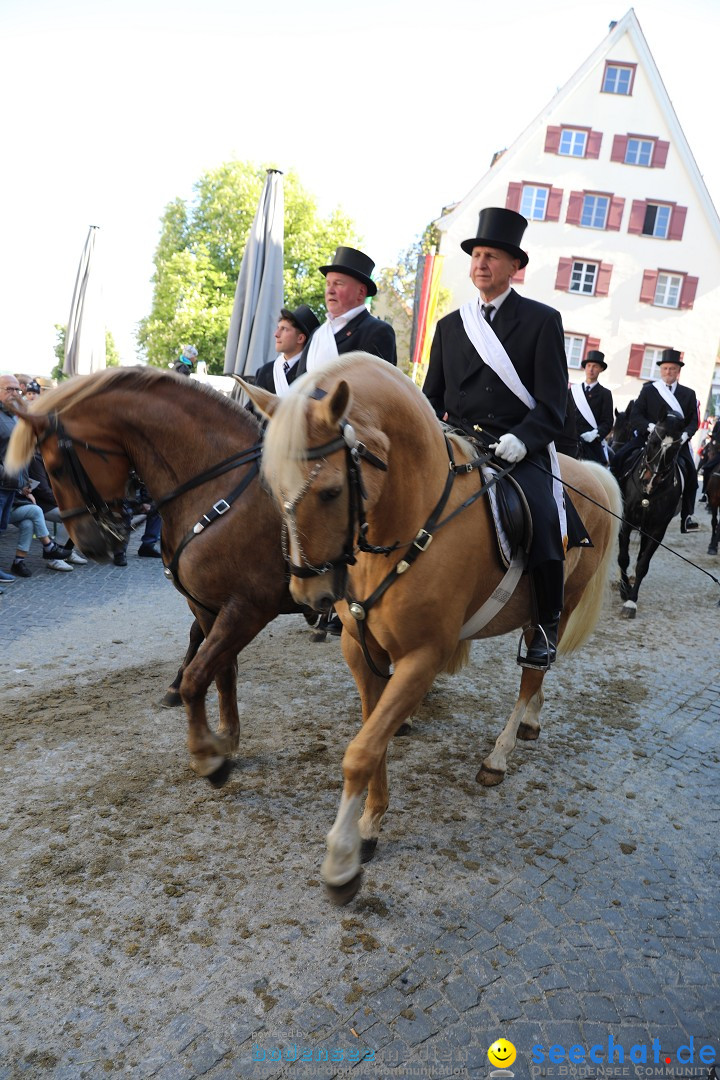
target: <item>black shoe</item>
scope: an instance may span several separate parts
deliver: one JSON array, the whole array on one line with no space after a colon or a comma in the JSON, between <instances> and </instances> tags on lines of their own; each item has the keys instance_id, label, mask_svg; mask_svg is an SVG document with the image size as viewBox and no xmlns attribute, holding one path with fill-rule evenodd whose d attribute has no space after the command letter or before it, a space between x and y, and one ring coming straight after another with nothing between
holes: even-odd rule
<instances>
[{"instance_id":1,"label":"black shoe","mask_svg":"<svg viewBox=\"0 0 720 1080\"><path fill-rule=\"evenodd\" d=\"M14 576L19 577L28 578L32 576L32 572L26 565L24 559L15 559L11 567L11 572Z\"/></svg>"},{"instance_id":2,"label":"black shoe","mask_svg":"<svg viewBox=\"0 0 720 1080\"><path fill-rule=\"evenodd\" d=\"M699 524L689 515L681 522L681 533L683 534L698 531L699 529Z\"/></svg>"},{"instance_id":3,"label":"black shoe","mask_svg":"<svg viewBox=\"0 0 720 1080\"><path fill-rule=\"evenodd\" d=\"M524 658L520 661L522 665L547 670L555 661L557 653L558 621L535 630L534 635Z\"/></svg>"},{"instance_id":4,"label":"black shoe","mask_svg":"<svg viewBox=\"0 0 720 1080\"><path fill-rule=\"evenodd\" d=\"M125 552L119 552L114 555L113 561L115 566L123 567L127 566L127 558Z\"/></svg>"},{"instance_id":5,"label":"black shoe","mask_svg":"<svg viewBox=\"0 0 720 1080\"><path fill-rule=\"evenodd\" d=\"M63 547L52 541L51 543L43 547L42 557L46 560L59 560L64 561L69 554L71 549Z\"/></svg>"},{"instance_id":6,"label":"black shoe","mask_svg":"<svg viewBox=\"0 0 720 1080\"><path fill-rule=\"evenodd\" d=\"M337 614L333 614L331 618L328 621L326 629L329 634L333 636L341 636L343 628L342 622Z\"/></svg>"},{"instance_id":7,"label":"black shoe","mask_svg":"<svg viewBox=\"0 0 720 1080\"><path fill-rule=\"evenodd\" d=\"M141 544L137 553L139 557L162 558L161 552L156 549L153 545Z\"/></svg>"}]
</instances>

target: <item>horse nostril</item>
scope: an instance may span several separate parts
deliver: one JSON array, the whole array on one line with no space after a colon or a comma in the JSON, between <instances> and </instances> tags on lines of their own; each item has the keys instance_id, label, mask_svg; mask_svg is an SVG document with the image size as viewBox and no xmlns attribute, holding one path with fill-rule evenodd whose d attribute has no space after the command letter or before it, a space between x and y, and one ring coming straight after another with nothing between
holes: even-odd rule
<instances>
[{"instance_id":1,"label":"horse nostril","mask_svg":"<svg viewBox=\"0 0 720 1080\"><path fill-rule=\"evenodd\" d=\"M317 609L324 613L328 613L332 609L334 601L334 597L326 595L327 596L320 597L316 599L316 603Z\"/></svg>"}]
</instances>

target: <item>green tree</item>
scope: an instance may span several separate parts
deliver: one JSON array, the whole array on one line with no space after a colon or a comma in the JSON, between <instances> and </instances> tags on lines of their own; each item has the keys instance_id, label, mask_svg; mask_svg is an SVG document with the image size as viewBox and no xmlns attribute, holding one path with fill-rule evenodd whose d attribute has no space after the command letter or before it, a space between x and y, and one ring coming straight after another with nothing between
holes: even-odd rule
<instances>
[{"instance_id":1,"label":"green tree","mask_svg":"<svg viewBox=\"0 0 720 1080\"><path fill-rule=\"evenodd\" d=\"M407 375L411 373L412 358L410 352L418 261L420 256L434 253L439 242L439 232L434 224L430 223L423 232L410 247L400 253L395 264L382 270L378 277L378 299L374 307L374 313L392 324L396 334L398 353L398 365ZM441 286L437 309L437 318L446 312L450 300L450 292Z\"/></svg>"},{"instance_id":2,"label":"green tree","mask_svg":"<svg viewBox=\"0 0 720 1080\"><path fill-rule=\"evenodd\" d=\"M168 205L162 219L161 235L155 255L154 291L151 313L140 322L137 341L150 364L163 367L176 358L183 345L195 344L210 373L222 374L226 340L242 258L268 170L244 161L231 161L203 174L194 186L194 198L188 203L178 198ZM284 303L291 308L306 302L320 315L324 309L324 280L316 268L332 257L337 245L359 243L353 223L339 208L323 219L319 216L315 199L304 189L294 171L284 175L285 230L284 235Z\"/></svg>"},{"instance_id":3,"label":"green tree","mask_svg":"<svg viewBox=\"0 0 720 1080\"><path fill-rule=\"evenodd\" d=\"M57 365L51 370L51 378L58 382L67 377L63 370L65 354L65 345L67 326L62 324L55 324L56 340L53 350L58 361ZM108 367L119 366L120 358L112 333L106 329L105 339L106 345L106 363Z\"/></svg>"}]
</instances>

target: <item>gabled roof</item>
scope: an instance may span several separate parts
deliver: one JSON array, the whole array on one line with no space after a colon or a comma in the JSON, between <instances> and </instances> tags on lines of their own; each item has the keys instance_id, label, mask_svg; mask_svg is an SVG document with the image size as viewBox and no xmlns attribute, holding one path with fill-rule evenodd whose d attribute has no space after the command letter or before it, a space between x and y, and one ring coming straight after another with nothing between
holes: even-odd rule
<instances>
[{"instance_id":1,"label":"gabled roof","mask_svg":"<svg viewBox=\"0 0 720 1080\"><path fill-rule=\"evenodd\" d=\"M477 203L484 188L497 177L498 171L511 167L514 156L526 143L530 136L546 124L548 116L581 84L591 70L605 57L612 58L613 50L621 39L627 34L635 48L649 83L655 94L658 105L666 119L673 146L694 182L696 192L716 241L720 245L720 218L707 189L633 9L631 8L621 20L617 22L603 41L506 151L501 155L467 195L455 205L451 211L437 219L436 223L442 231L448 230L470 205Z\"/></svg>"}]
</instances>

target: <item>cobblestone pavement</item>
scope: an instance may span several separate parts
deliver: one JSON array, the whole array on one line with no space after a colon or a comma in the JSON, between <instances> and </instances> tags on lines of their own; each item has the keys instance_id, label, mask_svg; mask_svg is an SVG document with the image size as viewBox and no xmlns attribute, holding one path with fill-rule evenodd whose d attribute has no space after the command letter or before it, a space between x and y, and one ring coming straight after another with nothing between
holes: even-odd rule
<instances>
[{"instance_id":1,"label":"cobblestone pavement","mask_svg":"<svg viewBox=\"0 0 720 1080\"><path fill-rule=\"evenodd\" d=\"M329 905L318 877L324 838L338 805L342 751L357 723L356 693L335 641L310 646L306 629L295 616L279 619L241 657L242 756L226 787L216 792L189 772L182 715L155 706L180 661L190 621L185 603L164 580L158 562L136 558L133 540L127 569L90 565L62 575L31 559L34 577L10 585L0 599L2 642L3 799L0 814L0 1080L18 1077L95 1078L119 1075L166 1080L295 1077L488 1077L487 1046L501 1036L516 1046L515 1076L707 1076L712 1051L720 1054L720 718L717 586L664 551L657 555L642 593L637 621L621 622L615 595L586 654L560 662L548 680L541 739L517 746L505 784L495 790L478 787L474 775L508 712L517 683L513 641L476 645L471 666L454 679L441 678L420 710L413 734L391 746L391 808L359 898L342 910ZM674 527L667 541L717 574L720 563L703 554L707 536L681 537ZM13 537L0 536L0 566L10 566Z\"/></svg>"}]
</instances>

